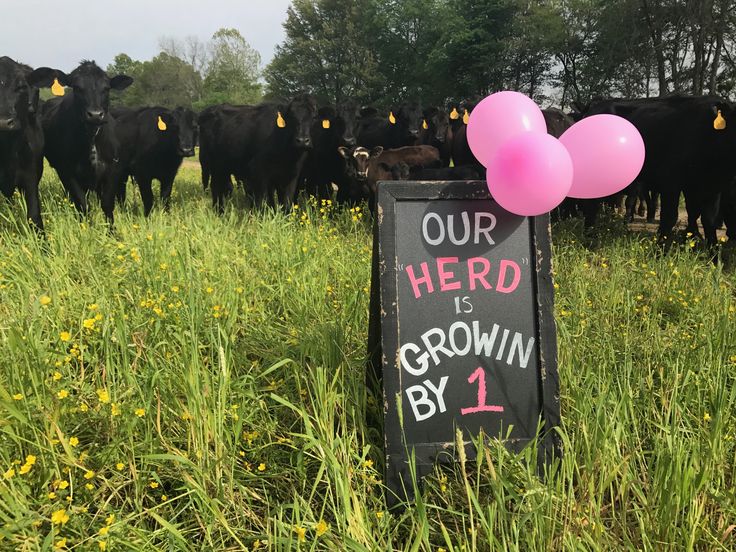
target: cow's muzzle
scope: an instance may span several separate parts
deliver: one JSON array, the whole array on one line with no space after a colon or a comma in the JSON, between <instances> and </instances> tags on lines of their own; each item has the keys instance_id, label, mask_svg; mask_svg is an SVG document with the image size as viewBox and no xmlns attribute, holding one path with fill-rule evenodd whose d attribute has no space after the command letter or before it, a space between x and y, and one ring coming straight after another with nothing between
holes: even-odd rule
<instances>
[{"instance_id":1,"label":"cow's muzzle","mask_svg":"<svg viewBox=\"0 0 736 552\"><path fill-rule=\"evenodd\" d=\"M311 137L307 136L305 137L298 137L295 139L296 143L297 146L301 148L311 148L312 144L312 142Z\"/></svg>"},{"instance_id":2,"label":"cow's muzzle","mask_svg":"<svg viewBox=\"0 0 736 552\"><path fill-rule=\"evenodd\" d=\"M8 117L0 116L0 131L9 131L18 130L20 126L18 119L15 117Z\"/></svg>"},{"instance_id":3,"label":"cow's muzzle","mask_svg":"<svg viewBox=\"0 0 736 552\"><path fill-rule=\"evenodd\" d=\"M195 151L193 147L180 147L178 150L179 155L183 157L191 157L195 155Z\"/></svg>"},{"instance_id":4,"label":"cow's muzzle","mask_svg":"<svg viewBox=\"0 0 736 552\"><path fill-rule=\"evenodd\" d=\"M85 114L85 119L88 124L97 125L102 125L105 121L105 112L102 110L87 110Z\"/></svg>"}]
</instances>

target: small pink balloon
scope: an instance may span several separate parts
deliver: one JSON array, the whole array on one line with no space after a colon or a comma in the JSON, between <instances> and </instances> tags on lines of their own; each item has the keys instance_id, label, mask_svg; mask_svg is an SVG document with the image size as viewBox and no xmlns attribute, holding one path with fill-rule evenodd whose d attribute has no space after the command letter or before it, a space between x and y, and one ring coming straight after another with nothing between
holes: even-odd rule
<instances>
[{"instance_id":1,"label":"small pink balloon","mask_svg":"<svg viewBox=\"0 0 736 552\"><path fill-rule=\"evenodd\" d=\"M485 98L475 107L470 115L467 127L467 138L470 149L481 164L488 167L500 146L510 138L520 133L529 132L547 133L547 129L545 120L542 112L535 102L523 94L512 91L503 91L491 95Z\"/></svg>"},{"instance_id":2,"label":"small pink balloon","mask_svg":"<svg viewBox=\"0 0 736 552\"><path fill-rule=\"evenodd\" d=\"M510 212L524 216L535 216L548 212L558 206L568 194L573 181L573 165L569 154L564 146L555 138L547 134L530 132L515 135L500 147L487 170L487 183L490 193L500 206Z\"/></svg>"},{"instance_id":3,"label":"small pink balloon","mask_svg":"<svg viewBox=\"0 0 736 552\"><path fill-rule=\"evenodd\" d=\"M567 149L572 159L574 170L573 183L569 193L569 197L585 199L605 197L621 191L634 181L643 167L645 156L645 145L639 132L633 124L621 117L608 114L600 114L583 119L572 126L559 139Z\"/></svg>"}]
</instances>

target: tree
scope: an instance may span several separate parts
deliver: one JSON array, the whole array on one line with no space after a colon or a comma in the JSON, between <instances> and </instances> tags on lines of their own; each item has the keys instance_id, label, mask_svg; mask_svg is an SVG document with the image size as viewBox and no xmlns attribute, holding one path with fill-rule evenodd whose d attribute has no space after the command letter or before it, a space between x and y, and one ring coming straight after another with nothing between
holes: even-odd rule
<instances>
[{"instance_id":1,"label":"tree","mask_svg":"<svg viewBox=\"0 0 736 552\"><path fill-rule=\"evenodd\" d=\"M261 86L258 80L259 76L260 56L249 44L236 29L222 28L215 33L207 47L208 55L208 61L204 69L203 96L199 104L206 105L225 102L239 104L254 103L260 100L262 93Z\"/></svg>"},{"instance_id":2,"label":"tree","mask_svg":"<svg viewBox=\"0 0 736 552\"><path fill-rule=\"evenodd\" d=\"M321 101L335 103L347 98L370 102L379 99L377 92L380 88L376 60L371 51L366 31L373 9L370 0L295 0L288 10L284 26L286 37L283 44L277 46L274 58L264 72L270 97L289 97L303 91L315 94Z\"/></svg>"}]
</instances>

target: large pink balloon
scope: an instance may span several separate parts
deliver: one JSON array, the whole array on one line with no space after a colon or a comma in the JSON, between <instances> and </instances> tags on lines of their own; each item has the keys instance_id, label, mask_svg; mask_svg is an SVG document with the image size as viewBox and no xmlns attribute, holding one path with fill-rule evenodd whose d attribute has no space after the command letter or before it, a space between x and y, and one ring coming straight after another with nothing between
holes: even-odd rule
<instances>
[{"instance_id":1,"label":"large pink balloon","mask_svg":"<svg viewBox=\"0 0 736 552\"><path fill-rule=\"evenodd\" d=\"M574 169L573 183L569 193L570 197L587 199L609 196L625 188L637 178L645 159L645 146L639 131L627 120L618 116L606 114L599 114L583 119L568 129L560 138L572 158Z\"/></svg>"},{"instance_id":2,"label":"large pink balloon","mask_svg":"<svg viewBox=\"0 0 736 552\"><path fill-rule=\"evenodd\" d=\"M536 216L547 212L558 206L568 194L573 180L573 165L569 154L563 145L555 138L547 134L529 132L514 136L501 145L487 170L487 183L490 192L499 205L509 212L524 216Z\"/></svg>"},{"instance_id":3,"label":"large pink balloon","mask_svg":"<svg viewBox=\"0 0 736 552\"><path fill-rule=\"evenodd\" d=\"M535 102L523 94L511 91L504 91L490 95L477 104L470 115L467 127L467 138L469 147L480 163L487 167L500 146L510 138L520 133L527 132L547 133L546 123L542 112Z\"/></svg>"}]
</instances>

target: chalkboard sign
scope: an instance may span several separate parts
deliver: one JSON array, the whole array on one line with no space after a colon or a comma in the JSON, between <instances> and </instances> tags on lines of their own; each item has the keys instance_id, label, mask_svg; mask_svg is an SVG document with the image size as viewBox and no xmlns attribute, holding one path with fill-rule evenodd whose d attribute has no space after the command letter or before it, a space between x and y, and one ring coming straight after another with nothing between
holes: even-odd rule
<instances>
[{"instance_id":1,"label":"chalkboard sign","mask_svg":"<svg viewBox=\"0 0 736 552\"><path fill-rule=\"evenodd\" d=\"M539 442L541 463L559 452L551 428L559 424L559 407L549 217L522 217L506 212L493 201L484 182L383 182L379 185L374 243L370 338L373 368L383 383L385 449L387 465L387 483L401 501L411 494L409 459L414 456L419 477L427 473L435 462L453 459L456 429L462 429L469 458L475 455L471 440L480 435L509 438L505 442L512 450L521 450L536 434L541 420L545 430Z\"/></svg>"}]
</instances>

